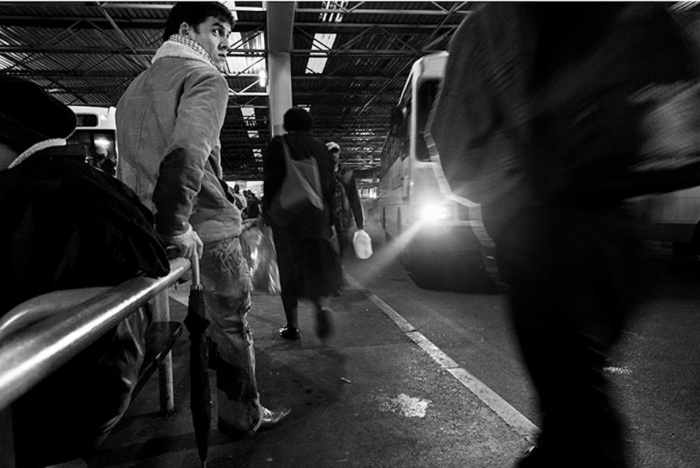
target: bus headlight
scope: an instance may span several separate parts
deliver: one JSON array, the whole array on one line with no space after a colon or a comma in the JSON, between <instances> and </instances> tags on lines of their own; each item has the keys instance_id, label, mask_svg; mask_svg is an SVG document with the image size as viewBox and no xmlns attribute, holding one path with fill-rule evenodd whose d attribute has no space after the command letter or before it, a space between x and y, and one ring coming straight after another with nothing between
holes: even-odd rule
<instances>
[{"instance_id":1,"label":"bus headlight","mask_svg":"<svg viewBox=\"0 0 700 468\"><path fill-rule=\"evenodd\" d=\"M420 221L426 222L430 222L443 221L451 219L452 215L452 211L450 205L424 205L419 207L418 208L418 216Z\"/></svg>"},{"instance_id":2,"label":"bus headlight","mask_svg":"<svg viewBox=\"0 0 700 468\"><path fill-rule=\"evenodd\" d=\"M94 143L96 147L101 148L108 149L111 144L111 143L107 138L103 137L97 137L94 139Z\"/></svg>"}]
</instances>

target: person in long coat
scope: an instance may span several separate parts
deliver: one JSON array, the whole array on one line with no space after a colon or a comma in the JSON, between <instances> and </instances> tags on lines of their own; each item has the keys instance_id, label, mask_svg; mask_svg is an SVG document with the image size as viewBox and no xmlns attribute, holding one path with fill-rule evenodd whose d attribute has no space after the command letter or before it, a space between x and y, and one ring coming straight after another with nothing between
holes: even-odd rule
<instances>
[{"instance_id":1,"label":"person in long coat","mask_svg":"<svg viewBox=\"0 0 700 468\"><path fill-rule=\"evenodd\" d=\"M294 340L300 337L298 322L298 299L309 298L314 306L316 317L316 333L319 338L326 339L334 333L332 311L329 306L330 296L337 294L342 287L342 274L340 257L333 236L333 209L335 205L334 176L332 160L325 145L309 133L313 126L313 118L304 108L294 107L285 112L283 123L286 135L273 138L264 157L264 181L263 218L272 228L275 245L277 252L281 286L281 296L287 323L279 332L282 338ZM291 224L282 226L269 217L270 205L281 188L286 172L282 137L286 141L291 153L291 158L297 160L308 157L316 158L320 177L324 207L323 211L311 216L301 217Z\"/></svg>"}]
</instances>

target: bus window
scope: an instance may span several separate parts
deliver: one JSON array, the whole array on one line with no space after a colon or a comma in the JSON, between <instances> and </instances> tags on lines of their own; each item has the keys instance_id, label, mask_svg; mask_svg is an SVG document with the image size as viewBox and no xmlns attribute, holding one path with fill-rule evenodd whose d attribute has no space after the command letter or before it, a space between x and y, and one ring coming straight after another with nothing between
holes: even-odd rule
<instances>
[{"instance_id":1,"label":"bus window","mask_svg":"<svg viewBox=\"0 0 700 468\"><path fill-rule=\"evenodd\" d=\"M425 127L427 123L439 87L440 81L435 79L423 81L419 88L418 93L417 137L416 140L416 158L420 161L430 161L430 156L424 136Z\"/></svg>"},{"instance_id":2,"label":"bus window","mask_svg":"<svg viewBox=\"0 0 700 468\"><path fill-rule=\"evenodd\" d=\"M67 141L72 144L79 144L85 147L87 152L86 163L96 167L111 175L115 175L117 159L115 107L70 106L76 115L78 124L75 131Z\"/></svg>"}]
</instances>

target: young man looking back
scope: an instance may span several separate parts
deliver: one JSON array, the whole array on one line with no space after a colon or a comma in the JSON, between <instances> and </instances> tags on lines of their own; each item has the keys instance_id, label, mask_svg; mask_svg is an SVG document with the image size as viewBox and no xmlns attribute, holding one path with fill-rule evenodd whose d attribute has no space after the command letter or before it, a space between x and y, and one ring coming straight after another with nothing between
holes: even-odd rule
<instances>
[{"instance_id":1,"label":"young man looking back","mask_svg":"<svg viewBox=\"0 0 700 468\"><path fill-rule=\"evenodd\" d=\"M273 426L289 414L289 410L273 412L261 406L257 389L253 341L246 318L251 304L251 285L247 264L242 255L239 240L241 229L241 212L227 197L221 182L220 132L224 122L228 98L228 84L221 73L229 45L228 38L235 22L229 10L219 2L187 2L174 5L166 22L163 45L158 49L150 67L134 80L117 105L118 142L120 150L118 177L137 192L142 202L155 212L156 229L165 241L181 255L188 258L195 254L201 257L201 273L211 337L217 346L216 358L219 430L232 437L239 438Z\"/></svg>"}]
</instances>

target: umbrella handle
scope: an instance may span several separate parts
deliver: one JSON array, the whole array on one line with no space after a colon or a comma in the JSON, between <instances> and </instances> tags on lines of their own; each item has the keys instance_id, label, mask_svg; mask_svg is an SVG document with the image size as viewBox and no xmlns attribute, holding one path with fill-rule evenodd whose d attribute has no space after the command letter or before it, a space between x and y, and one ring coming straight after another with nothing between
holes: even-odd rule
<instances>
[{"instance_id":1,"label":"umbrella handle","mask_svg":"<svg viewBox=\"0 0 700 468\"><path fill-rule=\"evenodd\" d=\"M194 254L190 257L192 272L192 284L193 286L202 284L201 283L200 275L199 258L198 254L195 249Z\"/></svg>"}]
</instances>

